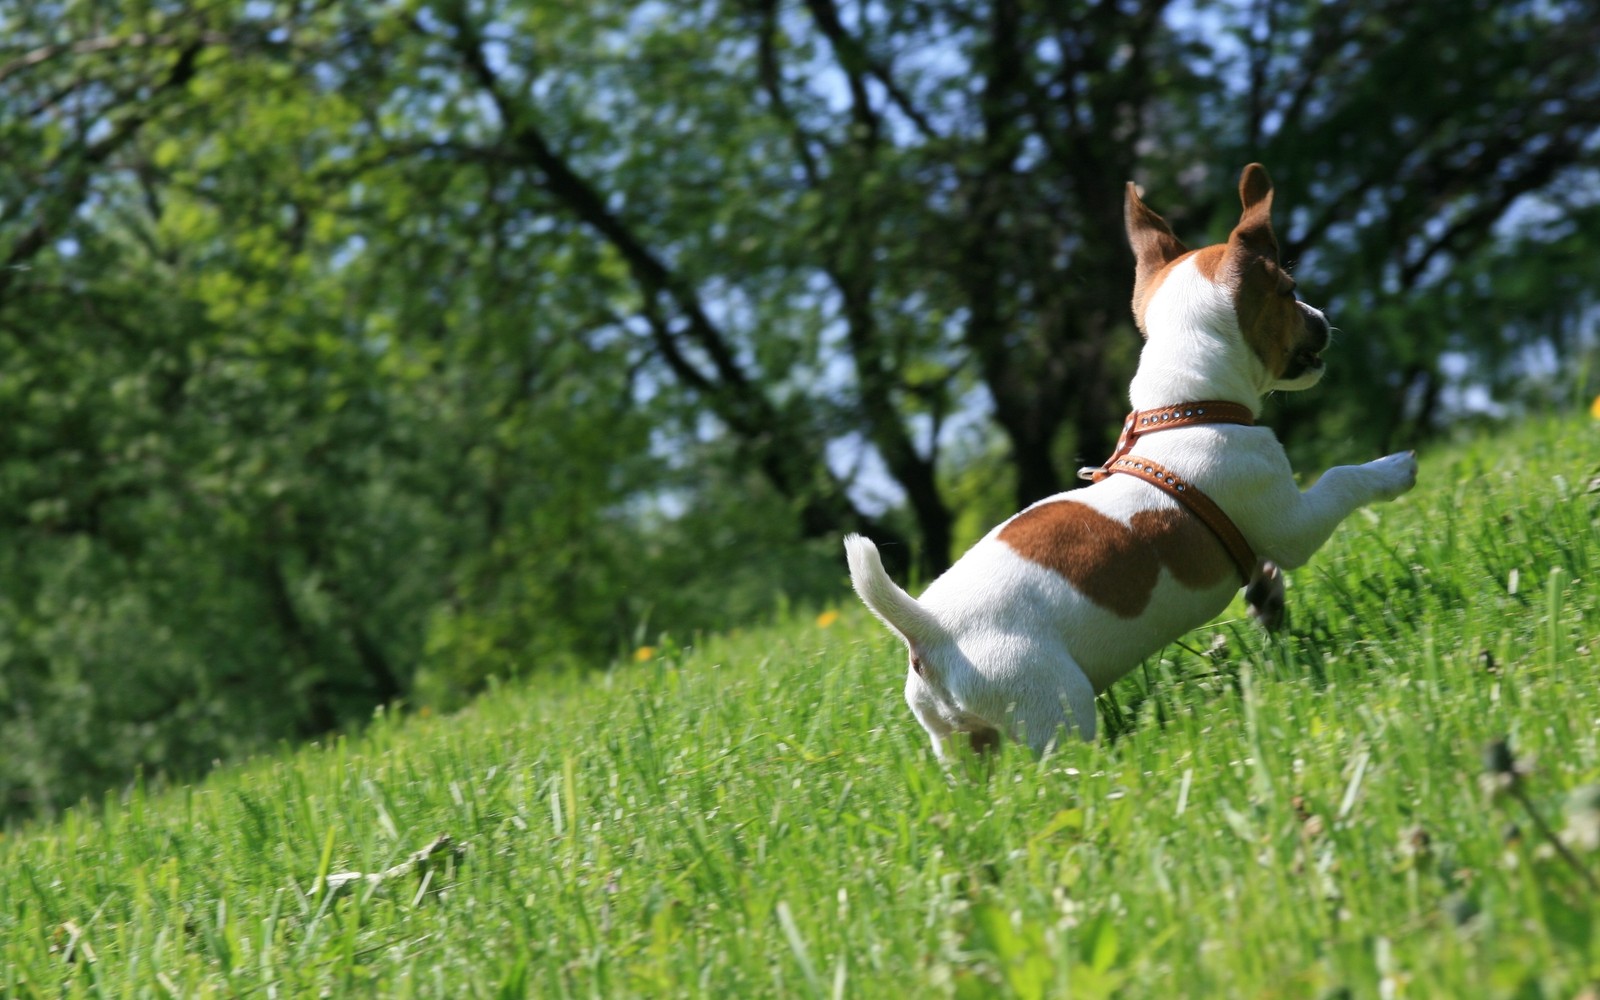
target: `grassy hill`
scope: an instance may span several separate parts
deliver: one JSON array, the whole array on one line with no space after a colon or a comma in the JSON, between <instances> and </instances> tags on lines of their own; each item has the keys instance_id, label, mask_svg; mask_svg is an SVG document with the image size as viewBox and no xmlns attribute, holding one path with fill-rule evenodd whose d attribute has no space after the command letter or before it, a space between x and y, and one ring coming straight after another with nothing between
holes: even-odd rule
<instances>
[{"instance_id":1,"label":"grassy hill","mask_svg":"<svg viewBox=\"0 0 1600 1000\"><path fill-rule=\"evenodd\" d=\"M940 769L901 700L903 654L848 596L841 563L839 613L794 615L763 630L655 647L601 675L552 677L496 693L455 717L377 718L366 734L220 771L194 787L125 790L93 808L0 838L0 996L1023 996L1592 996L1600 980L1595 783L1600 781L1600 497L1589 483L1600 463L1600 423L1536 424L1508 435L1423 455L1422 483L1409 498L1353 517L1290 586L1291 634L1273 641L1230 619L1193 633L1118 686L1103 708L1108 738L1037 761L1011 746L995 762ZM1492 754L1486 775L1484 746L1505 735L1514 761Z\"/></svg>"}]
</instances>

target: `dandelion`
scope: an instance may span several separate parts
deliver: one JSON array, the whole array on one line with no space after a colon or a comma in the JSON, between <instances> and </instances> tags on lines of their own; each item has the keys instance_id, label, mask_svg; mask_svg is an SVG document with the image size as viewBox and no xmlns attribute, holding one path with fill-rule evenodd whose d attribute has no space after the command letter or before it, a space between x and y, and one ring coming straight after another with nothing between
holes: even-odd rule
<instances>
[{"instance_id":1,"label":"dandelion","mask_svg":"<svg viewBox=\"0 0 1600 1000\"><path fill-rule=\"evenodd\" d=\"M1485 771L1498 776L1515 775L1517 771L1515 759L1505 739L1496 739L1485 746L1483 755L1484 759Z\"/></svg>"},{"instance_id":2,"label":"dandelion","mask_svg":"<svg viewBox=\"0 0 1600 1000\"><path fill-rule=\"evenodd\" d=\"M1600 396L1597 396L1591 404L1590 409L1590 413L1593 418L1600 421Z\"/></svg>"},{"instance_id":3,"label":"dandelion","mask_svg":"<svg viewBox=\"0 0 1600 1000\"><path fill-rule=\"evenodd\" d=\"M1593 892L1600 893L1600 877L1595 876L1571 850L1568 840L1583 849L1590 849L1591 841L1600 847L1600 786L1587 785L1574 790L1566 805L1568 824L1565 838L1558 835L1535 808L1522 779L1532 770L1515 758L1505 738L1492 741L1485 746L1483 755L1484 773L1479 776L1480 783L1493 803L1507 797L1514 798L1524 809L1540 837L1575 872L1587 882Z\"/></svg>"},{"instance_id":4,"label":"dandelion","mask_svg":"<svg viewBox=\"0 0 1600 1000\"><path fill-rule=\"evenodd\" d=\"M1588 784L1574 789L1569 795L1564 808L1567 822L1563 840L1577 848L1590 853L1600 850L1600 784Z\"/></svg>"},{"instance_id":5,"label":"dandelion","mask_svg":"<svg viewBox=\"0 0 1600 1000\"><path fill-rule=\"evenodd\" d=\"M818 628L827 628L834 624L839 618L839 612L835 610L830 609L824 611L817 616L815 623Z\"/></svg>"},{"instance_id":6,"label":"dandelion","mask_svg":"<svg viewBox=\"0 0 1600 1000\"><path fill-rule=\"evenodd\" d=\"M655 647L651 646L641 646L636 649L633 654L633 661L641 663L646 662L654 658L656 651Z\"/></svg>"},{"instance_id":7,"label":"dandelion","mask_svg":"<svg viewBox=\"0 0 1600 1000\"><path fill-rule=\"evenodd\" d=\"M1441 904L1441 908L1454 926L1458 928L1466 928L1479 914L1480 908L1476 901L1470 896L1462 892L1455 892L1444 899Z\"/></svg>"},{"instance_id":8,"label":"dandelion","mask_svg":"<svg viewBox=\"0 0 1600 1000\"><path fill-rule=\"evenodd\" d=\"M1479 776L1479 785L1491 803L1497 803L1507 796L1520 791L1520 780L1527 770L1525 765L1515 759L1505 738L1492 741L1485 746L1483 752L1484 771Z\"/></svg>"}]
</instances>

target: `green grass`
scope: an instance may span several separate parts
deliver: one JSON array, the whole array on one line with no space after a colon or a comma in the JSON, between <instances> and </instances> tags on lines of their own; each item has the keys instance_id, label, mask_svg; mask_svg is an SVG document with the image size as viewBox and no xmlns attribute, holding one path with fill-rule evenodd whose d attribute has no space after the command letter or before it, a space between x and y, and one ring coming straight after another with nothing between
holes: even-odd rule
<instances>
[{"instance_id":1,"label":"green grass","mask_svg":"<svg viewBox=\"0 0 1600 1000\"><path fill-rule=\"evenodd\" d=\"M810 615L681 648L667 639L650 662L499 691L453 718L379 718L364 735L224 770L189 788L137 788L0 840L0 997L579 996L1376 996L1573 997L1600 982L1600 923L1586 871L1600 872L1600 855L1577 847L1580 868L1556 852L1515 797L1492 803L1480 783L1483 745L1504 734L1527 771L1518 789L1557 831L1569 791L1600 779L1600 609L1593 580L1600 556L1600 496L1586 491L1600 454L1600 424L1546 424L1423 456L1422 482L1409 498L1352 518L1290 586L1291 634L1274 642L1228 621L1196 632L1120 684L1103 708L1109 738L1035 761L1021 748L944 771L901 700L903 654L840 587L841 618L825 629ZM415 871L326 892L324 875L393 867L444 832L465 847Z\"/></svg>"}]
</instances>

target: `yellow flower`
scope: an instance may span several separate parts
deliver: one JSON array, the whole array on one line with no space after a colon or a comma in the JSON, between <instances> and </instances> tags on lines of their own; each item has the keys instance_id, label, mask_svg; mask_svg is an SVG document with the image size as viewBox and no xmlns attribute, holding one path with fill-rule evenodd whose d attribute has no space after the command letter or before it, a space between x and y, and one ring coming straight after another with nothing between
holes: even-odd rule
<instances>
[{"instance_id":1,"label":"yellow flower","mask_svg":"<svg viewBox=\"0 0 1600 1000\"><path fill-rule=\"evenodd\" d=\"M1592 403L1590 407L1590 413L1593 418L1600 421L1600 396L1597 396Z\"/></svg>"},{"instance_id":2,"label":"yellow flower","mask_svg":"<svg viewBox=\"0 0 1600 1000\"><path fill-rule=\"evenodd\" d=\"M829 609L818 615L816 619L816 626L820 628L827 628L836 622L839 617L839 613L835 610Z\"/></svg>"},{"instance_id":3,"label":"yellow flower","mask_svg":"<svg viewBox=\"0 0 1600 1000\"><path fill-rule=\"evenodd\" d=\"M649 646L641 646L634 651L632 659L636 662L645 662L651 660L655 655L656 651L655 647Z\"/></svg>"}]
</instances>

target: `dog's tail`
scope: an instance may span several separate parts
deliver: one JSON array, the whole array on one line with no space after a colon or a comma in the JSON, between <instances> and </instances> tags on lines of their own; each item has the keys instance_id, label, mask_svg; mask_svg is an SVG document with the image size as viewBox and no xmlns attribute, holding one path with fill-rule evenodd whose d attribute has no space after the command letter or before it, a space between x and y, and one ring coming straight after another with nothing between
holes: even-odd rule
<instances>
[{"instance_id":1,"label":"dog's tail","mask_svg":"<svg viewBox=\"0 0 1600 1000\"><path fill-rule=\"evenodd\" d=\"M907 642L913 656L919 656L923 650L945 636L945 630L935 617L890 578L884 568L877 548L872 541L858 534L850 534L844 539L853 587L861 599L874 614Z\"/></svg>"}]
</instances>

